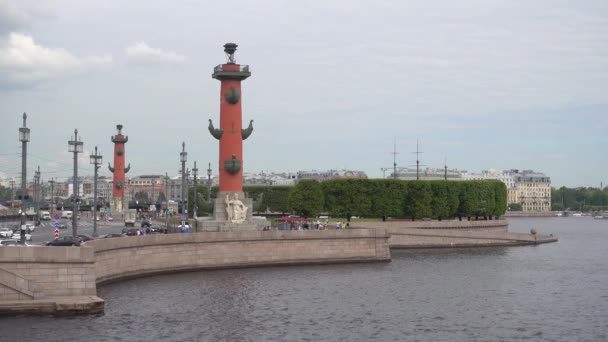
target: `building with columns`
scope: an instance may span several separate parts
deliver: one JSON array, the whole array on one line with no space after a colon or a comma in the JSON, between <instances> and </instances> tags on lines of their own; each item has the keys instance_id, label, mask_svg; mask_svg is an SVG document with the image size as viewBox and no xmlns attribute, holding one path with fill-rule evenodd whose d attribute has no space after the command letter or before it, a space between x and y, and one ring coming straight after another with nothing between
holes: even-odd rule
<instances>
[{"instance_id":1,"label":"building with columns","mask_svg":"<svg viewBox=\"0 0 608 342\"><path fill-rule=\"evenodd\" d=\"M531 170L524 170L520 172L519 170L509 170L514 180L515 184L513 193L509 199L513 203L517 203L521 204L523 212L542 212L551 211L551 187L550 178L544 174L539 172L535 172Z\"/></svg>"}]
</instances>

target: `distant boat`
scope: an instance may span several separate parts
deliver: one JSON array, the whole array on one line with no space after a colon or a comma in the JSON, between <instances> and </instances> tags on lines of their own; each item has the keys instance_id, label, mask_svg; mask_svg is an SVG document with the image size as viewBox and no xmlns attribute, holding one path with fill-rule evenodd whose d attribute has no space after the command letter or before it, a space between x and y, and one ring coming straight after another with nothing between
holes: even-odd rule
<instances>
[{"instance_id":1,"label":"distant boat","mask_svg":"<svg viewBox=\"0 0 608 342\"><path fill-rule=\"evenodd\" d=\"M582 217L583 216L582 213L574 213L570 216L577 217Z\"/></svg>"}]
</instances>

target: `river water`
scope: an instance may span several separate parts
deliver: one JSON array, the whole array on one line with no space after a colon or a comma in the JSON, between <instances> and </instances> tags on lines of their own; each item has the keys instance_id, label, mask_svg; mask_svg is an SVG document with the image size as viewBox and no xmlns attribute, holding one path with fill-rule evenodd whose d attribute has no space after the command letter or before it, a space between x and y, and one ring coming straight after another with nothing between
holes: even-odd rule
<instances>
[{"instance_id":1,"label":"river water","mask_svg":"<svg viewBox=\"0 0 608 342\"><path fill-rule=\"evenodd\" d=\"M533 227L543 234L553 233L560 236L559 243L520 247L392 251L393 261L388 263L236 269L161 275L111 284L98 288L98 295L106 300L105 315L73 318L32 317L0 318L0 341L359 341L608 341L608 221L584 218L517 218L509 219L511 232L527 232Z\"/></svg>"}]
</instances>

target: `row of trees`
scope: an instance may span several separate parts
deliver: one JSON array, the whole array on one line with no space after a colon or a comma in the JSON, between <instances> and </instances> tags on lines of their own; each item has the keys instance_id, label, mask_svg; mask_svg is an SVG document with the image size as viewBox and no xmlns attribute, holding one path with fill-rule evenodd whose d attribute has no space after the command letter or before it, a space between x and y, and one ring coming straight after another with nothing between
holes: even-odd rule
<instances>
[{"instance_id":1,"label":"row of trees","mask_svg":"<svg viewBox=\"0 0 608 342\"><path fill-rule=\"evenodd\" d=\"M439 219L455 217L487 217L498 217L506 212L507 188L502 182L494 180L472 181L408 181L388 179L347 179L345 180L331 180L320 182L312 180L301 180L292 190L289 195L289 208L299 215L312 216L322 212L327 212L337 215L348 214L371 217L389 216L415 219L426 218L434 218Z\"/></svg>"},{"instance_id":2,"label":"row of trees","mask_svg":"<svg viewBox=\"0 0 608 342\"><path fill-rule=\"evenodd\" d=\"M321 213L344 216L348 213L359 216L372 217L380 217L385 216L416 219L427 218L442 219L456 217L498 217L506 211L507 191L503 182L493 180L473 181L408 181L388 179L343 179L319 182L314 180L300 180L296 186L245 186L244 191L253 201L253 212L266 212L295 213L302 216L313 217ZM207 197L207 188L203 186L190 189L188 200L190 213L194 203L194 191L198 191L198 214L209 213L213 210L213 199L217 196L218 188L213 186L211 193L212 202Z\"/></svg>"},{"instance_id":3,"label":"row of trees","mask_svg":"<svg viewBox=\"0 0 608 342\"><path fill-rule=\"evenodd\" d=\"M551 193L552 203L552 210L562 211L563 210L592 211L601 210L608 210L608 187L603 189L586 187L572 188L562 187L558 189L552 189Z\"/></svg>"}]
</instances>

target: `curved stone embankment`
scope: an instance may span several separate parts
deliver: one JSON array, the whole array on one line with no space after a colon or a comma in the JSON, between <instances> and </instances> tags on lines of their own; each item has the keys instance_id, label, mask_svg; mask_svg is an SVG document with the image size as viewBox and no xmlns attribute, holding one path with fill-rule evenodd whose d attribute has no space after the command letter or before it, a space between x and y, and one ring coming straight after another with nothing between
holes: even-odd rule
<instances>
[{"instance_id":1,"label":"curved stone embankment","mask_svg":"<svg viewBox=\"0 0 608 342\"><path fill-rule=\"evenodd\" d=\"M400 229L437 229L460 230L490 231L495 232L508 232L508 222L502 218L498 220L487 220L469 221L465 220L461 221L457 220L427 221L392 220L384 222L355 222L351 223L351 227L356 228L379 229L385 229L391 233L399 230Z\"/></svg>"},{"instance_id":2,"label":"curved stone embankment","mask_svg":"<svg viewBox=\"0 0 608 342\"><path fill-rule=\"evenodd\" d=\"M388 245L388 236L384 230L363 230L329 231L261 231L239 232L212 232L189 234L152 235L148 236L113 239L104 239L92 241L85 244L95 248L97 284L101 283L152 274L202 269L244 267L278 265L378 261L390 261L390 252Z\"/></svg>"},{"instance_id":3,"label":"curved stone embankment","mask_svg":"<svg viewBox=\"0 0 608 342\"><path fill-rule=\"evenodd\" d=\"M0 314L15 314L24 313L61 315L103 312L105 302L96 296L96 284L153 274L207 269L302 264L390 261L390 255L387 232L381 229L357 229L356 230L290 231L210 232L203 233L158 235L94 240L77 247L0 247Z\"/></svg>"},{"instance_id":4,"label":"curved stone embankment","mask_svg":"<svg viewBox=\"0 0 608 342\"><path fill-rule=\"evenodd\" d=\"M454 221L399 221L377 222L364 222L352 224L353 228L379 229L386 230L390 236L389 241L390 248L423 248L468 247L504 246L527 245L545 243L558 241L558 237L508 232L508 222L504 220L478 221Z\"/></svg>"}]
</instances>

